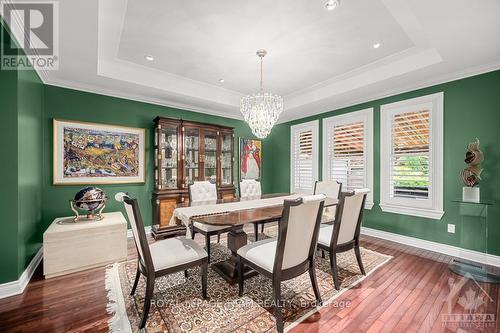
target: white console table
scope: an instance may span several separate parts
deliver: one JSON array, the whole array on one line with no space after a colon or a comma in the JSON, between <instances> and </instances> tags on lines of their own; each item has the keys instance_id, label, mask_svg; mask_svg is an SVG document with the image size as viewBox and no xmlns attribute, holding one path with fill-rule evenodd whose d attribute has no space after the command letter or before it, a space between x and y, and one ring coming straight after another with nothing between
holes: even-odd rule
<instances>
[{"instance_id":1,"label":"white console table","mask_svg":"<svg viewBox=\"0 0 500 333\"><path fill-rule=\"evenodd\" d=\"M127 256L127 222L121 212L104 213L104 219L100 221L88 221L84 220L73 223L72 217L56 218L44 233L43 238L43 248L44 274L46 278L58 276L104 265L110 263L125 260Z\"/></svg>"}]
</instances>

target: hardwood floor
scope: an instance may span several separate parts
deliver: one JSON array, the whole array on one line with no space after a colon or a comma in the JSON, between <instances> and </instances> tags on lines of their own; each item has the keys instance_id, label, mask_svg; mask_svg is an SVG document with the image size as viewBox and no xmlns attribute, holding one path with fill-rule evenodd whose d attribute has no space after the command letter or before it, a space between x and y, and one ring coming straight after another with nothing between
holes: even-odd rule
<instances>
[{"instance_id":1,"label":"hardwood floor","mask_svg":"<svg viewBox=\"0 0 500 333\"><path fill-rule=\"evenodd\" d=\"M436 253L370 237L362 236L362 247L394 256L390 262L380 268L356 286L346 291L339 297L303 322L297 325L291 332L371 332L500 332L500 326L497 319L500 314L500 289L498 285L486 284L479 284L451 273L448 268L449 257ZM105 271L104 267L47 280L43 278L41 264L23 294L0 300L0 332L106 332L109 316L106 311L107 298L104 286ZM466 321L471 317L459 318L458 315L468 313L468 309L477 307L476 321L470 322ZM129 238L129 258L136 257L134 244ZM493 319L485 323L477 319ZM483 316L490 313L494 318Z\"/></svg>"}]
</instances>

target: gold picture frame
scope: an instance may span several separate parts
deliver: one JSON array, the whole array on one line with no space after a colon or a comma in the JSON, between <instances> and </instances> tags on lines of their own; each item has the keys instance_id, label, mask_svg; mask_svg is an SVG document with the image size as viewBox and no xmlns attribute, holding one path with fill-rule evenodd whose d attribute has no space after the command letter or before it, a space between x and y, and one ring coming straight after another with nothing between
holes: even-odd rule
<instances>
[{"instance_id":1,"label":"gold picture frame","mask_svg":"<svg viewBox=\"0 0 500 333\"><path fill-rule=\"evenodd\" d=\"M146 129L107 124L57 119L53 118L53 185L119 184L132 183L145 183L146 171Z\"/></svg>"}]
</instances>

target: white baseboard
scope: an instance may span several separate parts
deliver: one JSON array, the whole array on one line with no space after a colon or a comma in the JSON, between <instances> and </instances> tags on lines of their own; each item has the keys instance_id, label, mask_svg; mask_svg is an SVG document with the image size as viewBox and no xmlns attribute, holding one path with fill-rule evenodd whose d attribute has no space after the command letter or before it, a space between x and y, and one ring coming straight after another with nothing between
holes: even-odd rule
<instances>
[{"instance_id":1,"label":"white baseboard","mask_svg":"<svg viewBox=\"0 0 500 333\"><path fill-rule=\"evenodd\" d=\"M37 267L40 263L42 259L43 253L43 248L42 246L33 258L18 280L13 281L1 284L0 285L0 299L16 295L23 293L26 287L34 273Z\"/></svg>"},{"instance_id":2,"label":"white baseboard","mask_svg":"<svg viewBox=\"0 0 500 333\"><path fill-rule=\"evenodd\" d=\"M493 266L500 267L500 256L497 256L480 252L449 245L439 243L425 240L402 235L365 227L361 227L361 232L362 234L403 244L423 249L448 255L452 257L460 258L479 263Z\"/></svg>"},{"instance_id":3,"label":"white baseboard","mask_svg":"<svg viewBox=\"0 0 500 333\"><path fill-rule=\"evenodd\" d=\"M0 284L0 299L20 294L22 294L34 273L35 270L40 263L42 259L43 255L43 247L41 247L29 264L18 280ZM132 237L132 233L131 229L127 229L127 237ZM151 226L146 226L145 229L146 232L151 232Z\"/></svg>"},{"instance_id":4,"label":"white baseboard","mask_svg":"<svg viewBox=\"0 0 500 333\"><path fill-rule=\"evenodd\" d=\"M127 232L127 237L129 238L133 237L132 230L133 229L128 229ZM146 233L151 232L151 228L152 228L151 226L147 226L143 229L145 229Z\"/></svg>"}]
</instances>

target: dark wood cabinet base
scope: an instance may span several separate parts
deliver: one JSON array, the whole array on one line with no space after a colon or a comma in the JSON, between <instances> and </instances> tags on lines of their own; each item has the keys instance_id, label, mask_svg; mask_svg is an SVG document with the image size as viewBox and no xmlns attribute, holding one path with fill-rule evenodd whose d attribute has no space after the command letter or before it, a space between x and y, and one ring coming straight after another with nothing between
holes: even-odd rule
<instances>
[{"instance_id":1,"label":"dark wood cabinet base","mask_svg":"<svg viewBox=\"0 0 500 333\"><path fill-rule=\"evenodd\" d=\"M151 231L154 238L156 240L180 236L185 236L186 234L186 227L184 226L171 226L161 227L161 226L157 224L152 226Z\"/></svg>"}]
</instances>

